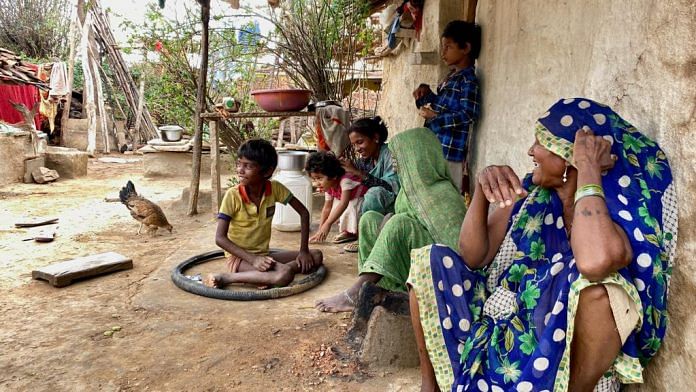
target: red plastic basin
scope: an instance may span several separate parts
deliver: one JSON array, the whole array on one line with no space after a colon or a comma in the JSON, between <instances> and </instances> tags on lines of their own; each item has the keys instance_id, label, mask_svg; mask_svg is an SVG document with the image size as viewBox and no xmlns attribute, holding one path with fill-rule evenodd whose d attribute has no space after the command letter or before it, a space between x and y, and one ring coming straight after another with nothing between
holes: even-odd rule
<instances>
[{"instance_id":1,"label":"red plastic basin","mask_svg":"<svg viewBox=\"0 0 696 392\"><path fill-rule=\"evenodd\" d=\"M279 112L298 111L304 108L308 105L312 92L313 91L302 89L270 89L268 90L255 90L250 93L258 105L264 110L268 112Z\"/></svg>"}]
</instances>

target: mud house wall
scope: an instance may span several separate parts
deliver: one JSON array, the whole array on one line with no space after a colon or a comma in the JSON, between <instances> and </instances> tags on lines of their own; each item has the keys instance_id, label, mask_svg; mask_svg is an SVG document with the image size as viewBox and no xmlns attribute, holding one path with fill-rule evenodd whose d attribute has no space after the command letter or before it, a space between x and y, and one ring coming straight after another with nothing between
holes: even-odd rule
<instances>
[{"instance_id":1,"label":"mud house wall","mask_svg":"<svg viewBox=\"0 0 696 392\"><path fill-rule=\"evenodd\" d=\"M533 139L532 125L536 117L560 97L584 96L610 105L628 121L660 143L670 159L678 189L680 221L677 258L672 280L669 310L672 317L666 341L661 352L647 369L646 384L631 390L650 391L696 391L696 379L691 375L696 367L696 335L693 301L696 296L696 219L694 169L696 162L696 126L694 119L696 103L696 13L693 1L599 1L579 2L528 0L479 0L476 20L482 25L484 38L479 66L483 95L483 117L477 131L475 169L494 163L509 162L519 174L530 170L531 162L526 152Z\"/></svg>"},{"instance_id":2,"label":"mud house wall","mask_svg":"<svg viewBox=\"0 0 696 392\"><path fill-rule=\"evenodd\" d=\"M476 17L483 30L482 54L477 65L483 93L482 118L476 133L474 171L494 163L509 163L520 175L532 168L526 152L534 138L532 125L536 117L559 98L584 96L610 105L627 120L660 143L670 160L678 190L680 222L677 256L671 286L669 307L671 322L663 349L645 372L646 383L630 390L649 391L696 391L696 379L691 375L696 367L696 317L692 306L696 293L696 211L693 200L696 189L694 169L696 161L696 8L692 0L674 0L658 2L647 0L605 2L596 0L584 2L528 0L479 0ZM397 132L422 123L416 115L410 93L422 80L434 85L446 72L441 65L413 66L407 52L384 60L384 89L378 112L387 120L391 132ZM424 28L425 36L415 50L435 50L439 31L449 19L462 18L464 14L456 9L464 5L458 0L429 0L426 4Z\"/></svg>"},{"instance_id":3,"label":"mud house wall","mask_svg":"<svg viewBox=\"0 0 696 392\"><path fill-rule=\"evenodd\" d=\"M383 59L383 79L382 92L377 112L385 121L392 135L407 129L423 125L423 119L418 116L416 107L411 93L420 83L428 83L434 91L438 83L448 72L447 68L443 65L439 57L440 35L444 27L449 21L463 18L466 1L427 1L423 16L423 28L419 41L413 40L404 42L404 46L398 54L388 56ZM416 54L421 54L425 60L418 64L414 64ZM401 0L394 4L401 4Z\"/></svg>"}]
</instances>

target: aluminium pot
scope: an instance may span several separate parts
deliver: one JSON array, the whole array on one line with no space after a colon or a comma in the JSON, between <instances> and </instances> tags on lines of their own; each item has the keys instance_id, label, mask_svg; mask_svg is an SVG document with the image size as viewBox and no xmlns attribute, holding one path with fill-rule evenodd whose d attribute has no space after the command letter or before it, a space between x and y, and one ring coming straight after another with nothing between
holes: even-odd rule
<instances>
[{"instance_id":1,"label":"aluminium pot","mask_svg":"<svg viewBox=\"0 0 696 392\"><path fill-rule=\"evenodd\" d=\"M278 169L285 171L303 171L306 161L307 153L298 151L279 151L278 154Z\"/></svg>"},{"instance_id":2,"label":"aluminium pot","mask_svg":"<svg viewBox=\"0 0 696 392\"><path fill-rule=\"evenodd\" d=\"M177 125L165 125L167 126L162 126L158 128L160 132L162 140L166 142L176 142L181 140L182 136L183 128Z\"/></svg>"}]
</instances>

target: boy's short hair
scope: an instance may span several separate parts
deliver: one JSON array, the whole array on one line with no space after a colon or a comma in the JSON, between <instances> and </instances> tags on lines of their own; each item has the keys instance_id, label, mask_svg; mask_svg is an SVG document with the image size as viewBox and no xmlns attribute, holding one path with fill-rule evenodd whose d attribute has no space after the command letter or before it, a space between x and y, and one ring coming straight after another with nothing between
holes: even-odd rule
<instances>
[{"instance_id":1,"label":"boy's short hair","mask_svg":"<svg viewBox=\"0 0 696 392\"><path fill-rule=\"evenodd\" d=\"M345 170L342 166L338 158L331 152L325 152L324 151L311 153L305 165L305 169L309 174L314 173L322 174L330 178L340 178L345 174Z\"/></svg>"},{"instance_id":2,"label":"boy's short hair","mask_svg":"<svg viewBox=\"0 0 696 392\"><path fill-rule=\"evenodd\" d=\"M250 139L241 145L238 150L237 157L247 159L256 163L261 167L261 171L265 173L269 170L275 170L278 160L277 152L269 141L261 139Z\"/></svg>"},{"instance_id":3,"label":"boy's short hair","mask_svg":"<svg viewBox=\"0 0 696 392\"><path fill-rule=\"evenodd\" d=\"M471 50L469 54L472 61L479 57L481 46L481 27L477 24L460 20L455 20L448 23L444 29L442 36L444 38L448 38L456 42L460 48L464 48L468 42L471 46Z\"/></svg>"}]
</instances>

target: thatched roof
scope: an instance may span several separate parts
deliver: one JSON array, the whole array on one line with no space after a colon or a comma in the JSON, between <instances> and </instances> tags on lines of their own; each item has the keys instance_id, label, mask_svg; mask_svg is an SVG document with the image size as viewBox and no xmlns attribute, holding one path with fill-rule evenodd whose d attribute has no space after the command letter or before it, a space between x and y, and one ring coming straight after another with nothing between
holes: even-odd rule
<instances>
[{"instance_id":1,"label":"thatched roof","mask_svg":"<svg viewBox=\"0 0 696 392\"><path fill-rule=\"evenodd\" d=\"M4 48L0 48L0 84L6 84L23 85L30 84L46 90L49 88L47 84L36 77L34 69L30 68L27 63L22 62L21 58L14 53Z\"/></svg>"}]
</instances>

